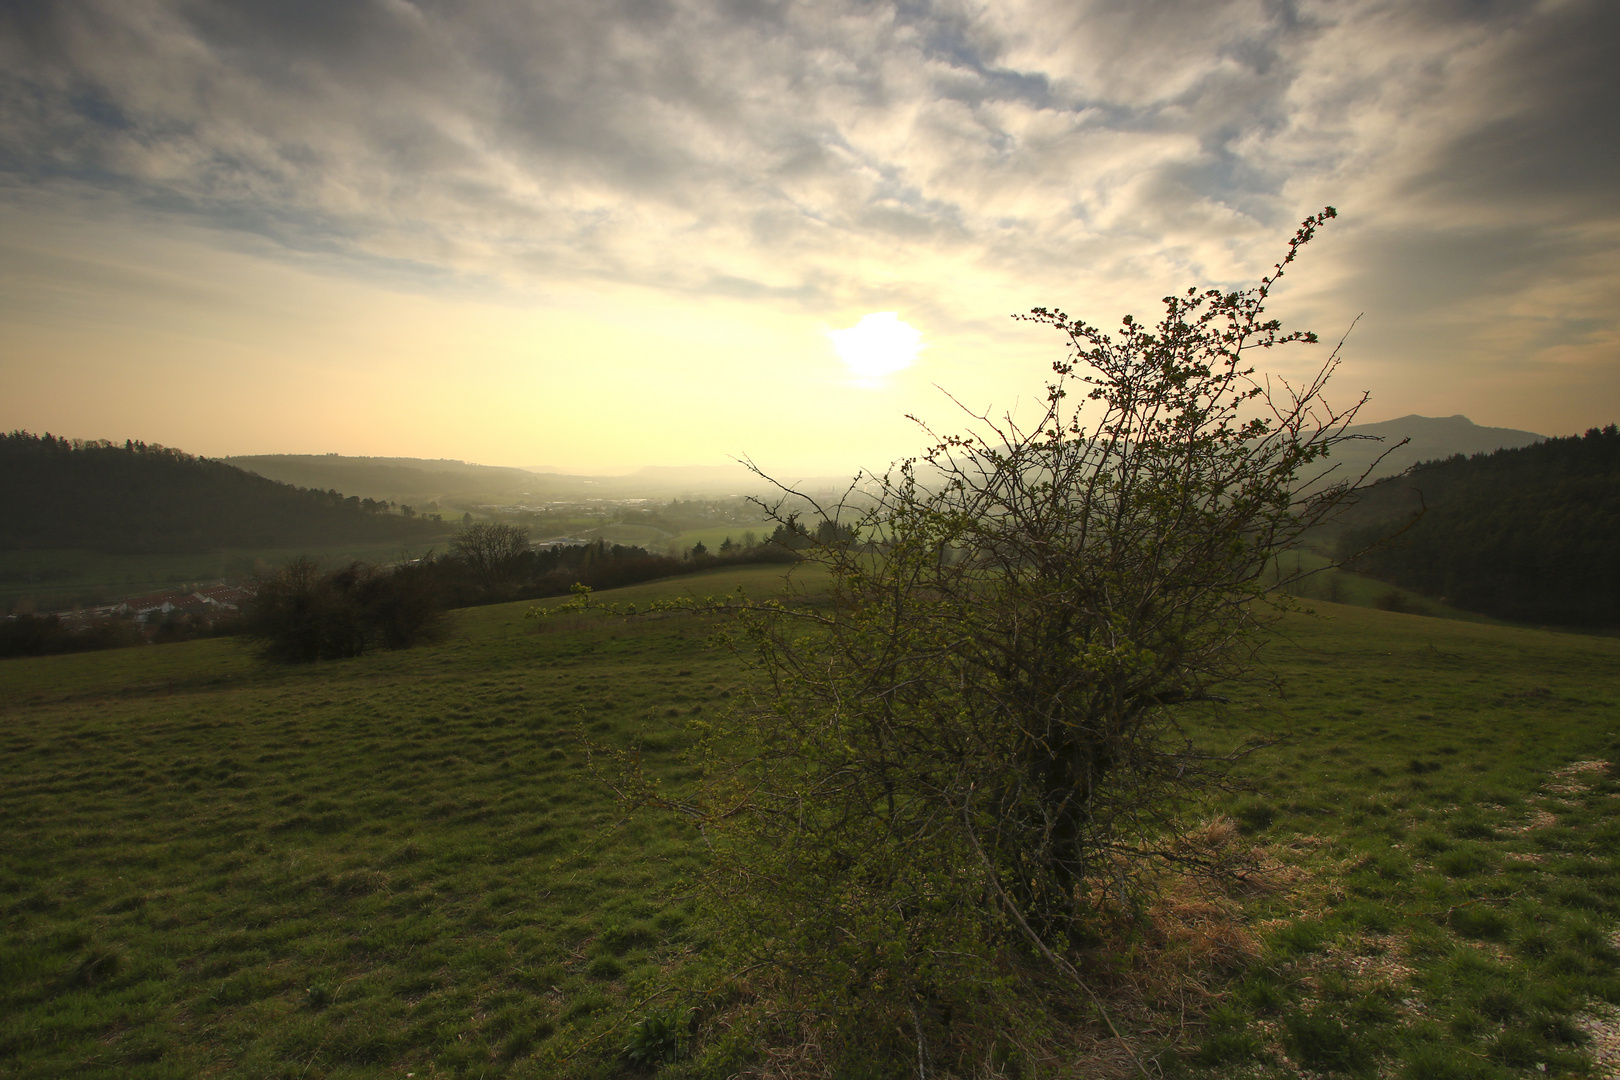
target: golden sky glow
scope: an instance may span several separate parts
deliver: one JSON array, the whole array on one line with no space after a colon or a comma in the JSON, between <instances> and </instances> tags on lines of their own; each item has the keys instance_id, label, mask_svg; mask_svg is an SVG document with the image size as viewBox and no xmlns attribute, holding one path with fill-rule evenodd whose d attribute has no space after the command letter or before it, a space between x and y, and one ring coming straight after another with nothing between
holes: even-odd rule
<instances>
[{"instance_id":1,"label":"golden sky glow","mask_svg":"<svg viewBox=\"0 0 1620 1080\"><path fill-rule=\"evenodd\" d=\"M1612 200L1617 80L1604 48L1620 36L1614 5L1595 2L1414 5L1371 3L738 4L589 0L497 5L380 0L351 4L78 0L12 7L0 24L0 427L166 443L204 454L318 452L439 457L614 473L647 464L714 464L744 453L777 470L850 471L918 449L908 412L948 429L958 407L1004 411L1035 401L1061 342L1007 316L1042 304L1109 325L1192 283L1238 288L1264 273L1298 219L1330 202L1341 210L1272 306L1288 323L1336 339L1358 313L1337 396L1373 392L1365 420L1418 412L1560 435L1620 418L1620 211ZM1292 374L1321 357L1277 358Z\"/></svg>"}]
</instances>

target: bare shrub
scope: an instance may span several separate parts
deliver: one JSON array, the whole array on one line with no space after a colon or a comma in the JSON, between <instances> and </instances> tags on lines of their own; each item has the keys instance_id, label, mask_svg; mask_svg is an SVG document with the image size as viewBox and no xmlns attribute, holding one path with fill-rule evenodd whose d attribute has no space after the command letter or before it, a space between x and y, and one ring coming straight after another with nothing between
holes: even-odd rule
<instances>
[{"instance_id":1,"label":"bare shrub","mask_svg":"<svg viewBox=\"0 0 1620 1080\"><path fill-rule=\"evenodd\" d=\"M906 1059L917 1073L989 1074L1008 1053L1032 1069L1100 1004L1084 956L1123 916L1157 922L1197 962L1240 963L1254 948L1211 897L1152 907L1168 867L1180 876L1231 873L1236 828L1207 825L1201 838L1180 835L1190 800L1219 778L1226 760L1191 743L1183 719L1196 711L1218 724L1221 684L1249 677L1279 589L1278 556L1338 511L1359 477L1336 482L1327 459L1361 404L1335 410L1322 397L1338 352L1300 386L1262 376L1249 361L1256 351L1317 340L1265 317L1268 293L1332 208L1303 223L1274 273L1248 292L1196 291L1166 298L1164 319L1151 328L1126 317L1116 335L1047 308L1029 315L1067 340L1036 424L974 416L968 432L937 437L927 453L865 483L862 498L819 510L836 528L801 531L804 556L829 572L828 603L741 602L735 640L756 659L762 692L733 729L710 733L707 784L698 798L677 801L631 774L622 790L629 800L673 809L701 823L714 853L703 883L732 961L782 973L774 988L796 1046L813 1041L835 1072L887 1071Z\"/></svg>"},{"instance_id":2,"label":"bare shrub","mask_svg":"<svg viewBox=\"0 0 1620 1080\"><path fill-rule=\"evenodd\" d=\"M449 621L431 572L424 564L409 564L387 571L358 561L328 572L313 560L302 556L257 579L255 596L245 610L245 632L259 643L260 655L269 660L298 663L353 657L377 647L400 649L441 639L448 633Z\"/></svg>"}]
</instances>

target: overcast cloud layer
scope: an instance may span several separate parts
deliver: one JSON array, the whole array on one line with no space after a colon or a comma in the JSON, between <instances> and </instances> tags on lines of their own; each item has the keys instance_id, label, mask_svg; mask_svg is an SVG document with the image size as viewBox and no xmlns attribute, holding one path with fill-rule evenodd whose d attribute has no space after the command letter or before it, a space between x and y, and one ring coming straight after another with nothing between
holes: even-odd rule
<instances>
[{"instance_id":1,"label":"overcast cloud layer","mask_svg":"<svg viewBox=\"0 0 1620 1080\"><path fill-rule=\"evenodd\" d=\"M1015 332L1007 312L1052 303L1104 320L1188 283L1251 283L1301 216L1332 202L1345 214L1290 298L1323 333L1337 333L1360 311L1356 376L1388 398L1375 418L1407 411L1471 411L1479 421L1562 431L1620 416L1620 207L1617 202L1620 6L1609 2L1108 2L894 3L563 0L541 3L284 0L81 0L0 7L0 200L36 221L99 212L153 233L191 226L357 278L542 303L580 288L640 287L695 300L735 297L841 326L865 311L896 310L934 340L956 334L992 342Z\"/></svg>"}]
</instances>

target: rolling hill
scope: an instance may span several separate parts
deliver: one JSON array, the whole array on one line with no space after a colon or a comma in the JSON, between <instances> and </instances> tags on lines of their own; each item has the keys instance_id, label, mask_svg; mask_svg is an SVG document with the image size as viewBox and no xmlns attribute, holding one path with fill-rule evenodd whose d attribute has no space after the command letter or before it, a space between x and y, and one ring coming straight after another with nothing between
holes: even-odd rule
<instances>
[{"instance_id":1,"label":"rolling hill","mask_svg":"<svg viewBox=\"0 0 1620 1080\"><path fill-rule=\"evenodd\" d=\"M575 475L547 466L520 468L481 465L458 460L324 455L268 454L222 458L226 463L287 484L418 504L446 499L446 506L601 498L661 498L745 494L772 490L772 486L741 465L650 465L623 475ZM1532 432L1479 426L1463 416L1436 418L1413 415L1393 420L1353 426L1348 432L1363 439L1341 445L1333 460L1340 466L1335 474L1364 471L1388 449L1390 454L1374 469L1374 478L1399 473L1417 462L1526 445L1544 438ZM809 476L800 472L783 474L780 479L803 490L843 491L850 479L847 475ZM1392 450L1404 437L1411 440L1407 446Z\"/></svg>"},{"instance_id":2,"label":"rolling hill","mask_svg":"<svg viewBox=\"0 0 1620 1080\"><path fill-rule=\"evenodd\" d=\"M431 459L276 454L228 457L221 460L268 478L305 487L329 488L370 497L421 504L441 500L458 507L477 504L617 498L658 498L735 495L773 490L771 485L740 465L688 466L647 466L624 475L579 475L562 473L551 467L518 468L489 466L448 459ZM797 473L783 476L785 482L816 488L844 489L849 477L808 477Z\"/></svg>"},{"instance_id":3,"label":"rolling hill","mask_svg":"<svg viewBox=\"0 0 1620 1080\"><path fill-rule=\"evenodd\" d=\"M411 541L444 533L443 523L397 515L367 499L280 483L221 462L196 457L174 449L140 443L86 442L18 431L0 436L0 500L10 512L0 519L0 551L69 549L121 554L197 553L215 550Z\"/></svg>"},{"instance_id":4,"label":"rolling hill","mask_svg":"<svg viewBox=\"0 0 1620 1080\"><path fill-rule=\"evenodd\" d=\"M221 461L280 483L319 489L332 489L378 499L417 503L449 497L520 495L553 488L561 478L513 468L472 464L456 460L322 455L273 454L225 457Z\"/></svg>"}]
</instances>

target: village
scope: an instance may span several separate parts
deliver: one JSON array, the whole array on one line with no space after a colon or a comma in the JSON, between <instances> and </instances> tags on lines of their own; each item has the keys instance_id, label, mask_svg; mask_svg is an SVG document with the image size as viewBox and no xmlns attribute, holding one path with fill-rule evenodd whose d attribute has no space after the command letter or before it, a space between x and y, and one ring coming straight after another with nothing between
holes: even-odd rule
<instances>
[{"instance_id":1,"label":"village","mask_svg":"<svg viewBox=\"0 0 1620 1080\"><path fill-rule=\"evenodd\" d=\"M57 612L19 612L0 617L0 626L28 621L55 621L57 632L68 638L87 637L111 627L131 631L142 641L149 643L222 632L239 618L243 607L254 594L249 586L219 581L207 584L180 587L128 598L109 604L79 607Z\"/></svg>"}]
</instances>

